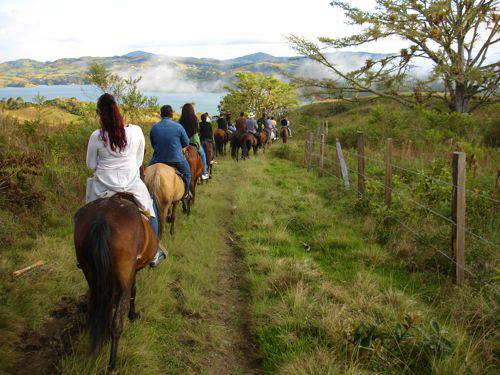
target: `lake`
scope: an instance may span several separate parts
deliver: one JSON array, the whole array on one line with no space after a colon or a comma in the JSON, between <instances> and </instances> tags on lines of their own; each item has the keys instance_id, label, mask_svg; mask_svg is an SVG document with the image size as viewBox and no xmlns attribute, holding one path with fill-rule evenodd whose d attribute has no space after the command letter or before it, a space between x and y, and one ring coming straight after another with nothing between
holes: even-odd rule
<instances>
[{"instance_id":1,"label":"lake","mask_svg":"<svg viewBox=\"0 0 500 375\"><path fill-rule=\"evenodd\" d=\"M0 98L20 97L29 102L35 95L40 94L48 99L61 98L69 98L74 97L82 101L96 101L101 92L93 86L85 85L51 85L53 86L39 85L41 86L23 88L11 87L0 88ZM203 92L185 93L158 92L156 91L143 91L146 96L155 96L158 98L160 105L169 104L173 107L176 112L180 112L181 106L188 102L194 102L196 112L207 112L211 114L216 114L218 105L224 93Z\"/></svg>"}]
</instances>

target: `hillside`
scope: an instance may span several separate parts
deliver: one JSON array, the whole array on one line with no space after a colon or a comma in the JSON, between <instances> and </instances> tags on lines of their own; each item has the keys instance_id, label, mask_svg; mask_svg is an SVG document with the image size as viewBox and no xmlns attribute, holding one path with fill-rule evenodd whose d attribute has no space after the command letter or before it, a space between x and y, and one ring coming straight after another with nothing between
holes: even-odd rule
<instances>
[{"instance_id":1,"label":"hillside","mask_svg":"<svg viewBox=\"0 0 500 375\"><path fill-rule=\"evenodd\" d=\"M187 80L199 82L217 83L212 85L213 89L220 89L237 71L247 71L269 73L284 71L291 73L296 72L307 63L304 57L278 57L263 53L256 53L226 60L221 60L206 58L180 57L172 57L141 51L134 51L121 56L101 57L94 57L86 56L78 58L64 58L53 61L42 62L30 59L22 59L0 63L0 87L24 87L38 85L85 84L84 73L90 64L96 62L104 65L114 71L140 74L147 69L165 68L180 74ZM376 55L362 52L338 52L330 55L332 61L341 64L356 65L361 61L371 57L376 58Z\"/></svg>"}]
</instances>

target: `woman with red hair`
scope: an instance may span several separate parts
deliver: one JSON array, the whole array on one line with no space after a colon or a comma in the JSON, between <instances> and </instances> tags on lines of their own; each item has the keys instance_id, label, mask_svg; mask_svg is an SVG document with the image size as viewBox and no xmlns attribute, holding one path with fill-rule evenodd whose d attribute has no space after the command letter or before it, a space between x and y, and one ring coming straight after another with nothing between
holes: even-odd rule
<instances>
[{"instance_id":1,"label":"woman with red hair","mask_svg":"<svg viewBox=\"0 0 500 375\"><path fill-rule=\"evenodd\" d=\"M146 186L140 177L140 167L142 166L145 148L145 140L142 130L139 126L130 124L125 125L118 106L113 96L105 93L97 101L97 112L101 126L91 134L88 145L86 162L88 167L96 172L87 181L86 204L96 199L110 197L117 193L128 193L132 195L140 210L149 212L151 224L158 238L158 224L155 204ZM158 253L151 266L156 266L161 260L165 258L165 254L159 249Z\"/></svg>"}]
</instances>

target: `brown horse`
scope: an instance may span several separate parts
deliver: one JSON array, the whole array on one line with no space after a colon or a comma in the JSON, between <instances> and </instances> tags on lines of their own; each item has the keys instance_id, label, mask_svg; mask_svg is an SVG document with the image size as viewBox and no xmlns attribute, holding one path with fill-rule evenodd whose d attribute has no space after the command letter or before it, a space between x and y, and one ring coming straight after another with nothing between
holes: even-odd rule
<instances>
[{"instance_id":1,"label":"brown horse","mask_svg":"<svg viewBox=\"0 0 500 375\"><path fill-rule=\"evenodd\" d=\"M196 186L201 177L203 173L203 162L201 156L197 150L196 146L190 145L185 148L185 155L188 162L190 166L191 178L190 186L190 190L192 194L192 198L189 200L188 207L188 212L190 212L191 205L195 204L195 196Z\"/></svg>"},{"instance_id":2,"label":"brown horse","mask_svg":"<svg viewBox=\"0 0 500 375\"><path fill-rule=\"evenodd\" d=\"M268 141L267 133L263 131L261 133L261 146L263 150L264 154L265 152ZM254 150L254 153L256 153L256 150Z\"/></svg>"},{"instance_id":3,"label":"brown horse","mask_svg":"<svg viewBox=\"0 0 500 375\"><path fill-rule=\"evenodd\" d=\"M213 143L207 140L204 140L200 142L205 152L206 156L207 169L211 179L212 177L212 171L214 156L214 147Z\"/></svg>"},{"instance_id":4,"label":"brown horse","mask_svg":"<svg viewBox=\"0 0 500 375\"><path fill-rule=\"evenodd\" d=\"M253 147L254 153L255 155L258 143L257 138L251 133L245 133L242 138L241 147L241 153L242 159L245 159L250 157L250 151Z\"/></svg>"},{"instance_id":5,"label":"brown horse","mask_svg":"<svg viewBox=\"0 0 500 375\"><path fill-rule=\"evenodd\" d=\"M281 132L280 131L281 138L284 144L288 143L287 142L288 136L288 129L286 127L282 127Z\"/></svg>"},{"instance_id":6,"label":"brown horse","mask_svg":"<svg viewBox=\"0 0 500 375\"><path fill-rule=\"evenodd\" d=\"M128 319L133 320L139 316L135 311L136 281L136 273L152 261L158 248L158 243L153 230L147 218L140 213L138 207L122 194L116 194L115 196L96 200L79 209L74 218L74 241L77 260L80 265L89 286L89 322L92 353L110 337L112 341L109 364L109 371L115 370L117 350L123 326L123 317L128 304L129 308Z\"/></svg>"},{"instance_id":7,"label":"brown horse","mask_svg":"<svg viewBox=\"0 0 500 375\"><path fill-rule=\"evenodd\" d=\"M164 223L166 221L170 223L170 234L174 235L174 228L177 204L182 200L185 190L185 186L184 182L173 167L161 163L157 163L146 168L144 182L155 199L158 209L158 216L159 238L162 238ZM185 208L187 212L188 207Z\"/></svg>"},{"instance_id":8,"label":"brown horse","mask_svg":"<svg viewBox=\"0 0 500 375\"><path fill-rule=\"evenodd\" d=\"M214 137L216 146L216 155L225 155L226 147L228 140L229 142L228 132L227 132L223 129L216 129L214 133Z\"/></svg>"}]
</instances>

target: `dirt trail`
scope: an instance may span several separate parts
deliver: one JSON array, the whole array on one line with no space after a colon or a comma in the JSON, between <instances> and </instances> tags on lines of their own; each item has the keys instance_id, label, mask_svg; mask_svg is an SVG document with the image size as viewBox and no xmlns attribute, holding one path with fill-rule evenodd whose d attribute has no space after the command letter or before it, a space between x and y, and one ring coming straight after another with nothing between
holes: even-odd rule
<instances>
[{"instance_id":1,"label":"dirt trail","mask_svg":"<svg viewBox=\"0 0 500 375\"><path fill-rule=\"evenodd\" d=\"M236 236L229 231L226 238L227 246L221 255L220 260L218 291L215 297L214 304L218 305L216 318L225 331L225 337L223 343L224 347L223 351L210 353L203 373L218 374L260 374L260 355L258 349L252 342L248 325L250 320L249 294L244 276L244 262L243 253L239 247Z\"/></svg>"},{"instance_id":2,"label":"dirt trail","mask_svg":"<svg viewBox=\"0 0 500 375\"><path fill-rule=\"evenodd\" d=\"M84 295L77 299L68 297L63 297L60 303L55 309L50 312L50 317L38 331L27 331L22 335L19 350L22 354L16 365L8 373L19 375L48 374L57 374L61 373L59 366L60 361L63 356L71 352L72 342L83 332L83 327L86 308L86 300Z\"/></svg>"}]
</instances>

